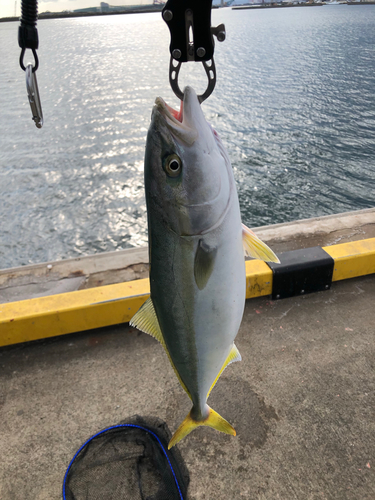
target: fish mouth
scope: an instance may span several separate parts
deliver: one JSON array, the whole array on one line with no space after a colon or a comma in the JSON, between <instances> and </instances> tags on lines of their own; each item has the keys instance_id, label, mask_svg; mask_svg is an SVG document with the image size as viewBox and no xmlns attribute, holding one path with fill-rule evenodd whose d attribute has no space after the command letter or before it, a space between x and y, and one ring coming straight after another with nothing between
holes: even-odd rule
<instances>
[{"instance_id":1,"label":"fish mouth","mask_svg":"<svg viewBox=\"0 0 375 500\"><path fill-rule=\"evenodd\" d=\"M184 91L184 99L181 103L179 112L167 104L161 97L157 97L155 101L154 112L158 112L164 120L169 130L176 139L181 141L191 147L198 138L198 131L195 123L202 113L197 95L191 87L186 87Z\"/></svg>"},{"instance_id":2,"label":"fish mouth","mask_svg":"<svg viewBox=\"0 0 375 500\"><path fill-rule=\"evenodd\" d=\"M180 102L180 110L178 111L174 109L165 102L161 97L157 97L155 101L155 106L166 120L169 120L174 123L178 125L178 123L182 123L183 121L183 101Z\"/></svg>"}]
</instances>

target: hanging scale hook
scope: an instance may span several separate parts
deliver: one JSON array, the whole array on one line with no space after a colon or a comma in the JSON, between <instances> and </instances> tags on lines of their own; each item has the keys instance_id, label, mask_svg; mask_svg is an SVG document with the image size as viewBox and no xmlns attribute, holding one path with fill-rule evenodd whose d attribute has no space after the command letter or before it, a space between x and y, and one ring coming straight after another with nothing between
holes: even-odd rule
<instances>
[{"instance_id":1,"label":"hanging scale hook","mask_svg":"<svg viewBox=\"0 0 375 500\"><path fill-rule=\"evenodd\" d=\"M202 62L204 68L208 79L208 84L205 92L197 97L201 103L210 96L214 89L216 84L216 70L213 57L214 49L214 45L213 34L217 37L218 41L225 41L225 26L222 24L215 28L211 28L211 16L212 0L186 0L182 3L181 0L168 0L162 12L163 19L167 24L169 28L171 36L170 50L171 56L169 70L169 79L172 90L179 99L183 100L184 95L179 86L178 79L182 63L190 61Z\"/></svg>"}]
</instances>

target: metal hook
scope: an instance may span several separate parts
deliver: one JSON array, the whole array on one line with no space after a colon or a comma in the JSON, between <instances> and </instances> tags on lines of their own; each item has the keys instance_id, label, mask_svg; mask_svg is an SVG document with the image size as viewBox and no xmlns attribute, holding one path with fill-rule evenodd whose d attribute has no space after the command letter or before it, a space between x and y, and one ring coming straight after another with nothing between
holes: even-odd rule
<instances>
[{"instance_id":1,"label":"metal hook","mask_svg":"<svg viewBox=\"0 0 375 500\"><path fill-rule=\"evenodd\" d=\"M198 96L199 103L201 103L209 97L213 91L215 87L216 83L216 69L213 57L210 61L201 61L204 67L208 80L208 85L206 91L202 94ZM181 90L178 83L178 78L182 63L183 62L177 61L173 57L172 56L170 60L169 73L169 79L171 87L176 96L181 100L185 99L184 98L184 94ZM177 65L173 63L177 62Z\"/></svg>"},{"instance_id":2,"label":"metal hook","mask_svg":"<svg viewBox=\"0 0 375 500\"><path fill-rule=\"evenodd\" d=\"M43 116L39 94L39 90L38 88L36 74L32 63L29 63L25 69L26 79L26 86L30 105L33 119L37 128L42 128L43 122Z\"/></svg>"}]
</instances>

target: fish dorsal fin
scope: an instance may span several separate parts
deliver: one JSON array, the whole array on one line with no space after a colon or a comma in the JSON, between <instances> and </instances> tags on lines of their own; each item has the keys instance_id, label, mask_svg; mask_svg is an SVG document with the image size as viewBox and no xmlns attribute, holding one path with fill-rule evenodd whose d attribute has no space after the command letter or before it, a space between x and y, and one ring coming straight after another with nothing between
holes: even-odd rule
<instances>
[{"instance_id":1,"label":"fish dorsal fin","mask_svg":"<svg viewBox=\"0 0 375 500\"><path fill-rule=\"evenodd\" d=\"M159 323L151 297L140 307L140 308L136 314L133 317L129 323L132 326L150 335L159 341L163 347L167 355L173 369L181 385L191 399L192 399L190 394L186 386L182 380L179 374L174 365L167 347L165 343L164 339Z\"/></svg>"},{"instance_id":2,"label":"fish dorsal fin","mask_svg":"<svg viewBox=\"0 0 375 500\"><path fill-rule=\"evenodd\" d=\"M240 354L234 342L230 352L227 357L222 367L210 388L207 394L207 398L208 398L217 381L226 367L233 362L240 361L242 359Z\"/></svg>"},{"instance_id":3,"label":"fish dorsal fin","mask_svg":"<svg viewBox=\"0 0 375 500\"><path fill-rule=\"evenodd\" d=\"M201 239L198 244L195 257L194 268L194 273L195 281L197 285L200 290L204 289L212 273L216 256L217 250L216 248L212 248L208 245Z\"/></svg>"},{"instance_id":4,"label":"fish dorsal fin","mask_svg":"<svg viewBox=\"0 0 375 500\"><path fill-rule=\"evenodd\" d=\"M256 234L243 224L242 223L243 244L244 250L246 255L263 261L268 262L280 263L279 259L271 249L255 235Z\"/></svg>"}]
</instances>

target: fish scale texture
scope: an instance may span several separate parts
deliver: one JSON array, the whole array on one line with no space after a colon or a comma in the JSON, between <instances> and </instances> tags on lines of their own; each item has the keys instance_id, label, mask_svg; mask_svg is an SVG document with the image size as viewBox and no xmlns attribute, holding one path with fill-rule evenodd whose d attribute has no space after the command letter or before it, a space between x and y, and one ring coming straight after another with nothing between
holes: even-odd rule
<instances>
[{"instance_id":1,"label":"fish scale texture","mask_svg":"<svg viewBox=\"0 0 375 500\"><path fill-rule=\"evenodd\" d=\"M143 418L137 416L127 421L98 433L84 444L74 458L67 472L63 488L63 500L180 500L185 499L189 478L188 473L177 450L166 452L170 434L164 423L155 418L148 418L146 423Z\"/></svg>"}]
</instances>

